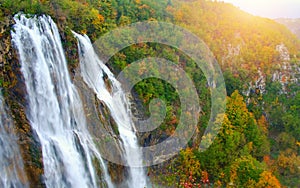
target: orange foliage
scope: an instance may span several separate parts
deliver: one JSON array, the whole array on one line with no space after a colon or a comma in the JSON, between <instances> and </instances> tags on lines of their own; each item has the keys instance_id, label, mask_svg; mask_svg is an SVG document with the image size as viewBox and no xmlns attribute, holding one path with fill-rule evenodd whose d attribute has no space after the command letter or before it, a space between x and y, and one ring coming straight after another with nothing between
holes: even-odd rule
<instances>
[{"instance_id":1,"label":"orange foliage","mask_svg":"<svg viewBox=\"0 0 300 188\"><path fill-rule=\"evenodd\" d=\"M294 152L290 151L292 150L288 150L284 152L281 152L277 160L277 165L279 169L279 172L282 173L285 171L289 171L292 174L296 174L300 173L300 168L299 170L300 162L300 156L299 156Z\"/></svg>"},{"instance_id":2,"label":"orange foliage","mask_svg":"<svg viewBox=\"0 0 300 188\"><path fill-rule=\"evenodd\" d=\"M267 120L263 114L257 122L259 126L266 135L268 132L268 124Z\"/></svg>"},{"instance_id":3,"label":"orange foliage","mask_svg":"<svg viewBox=\"0 0 300 188\"><path fill-rule=\"evenodd\" d=\"M279 181L271 172L265 171L260 174L260 178L256 186L258 187L275 188L280 188L281 186L281 185Z\"/></svg>"},{"instance_id":4,"label":"orange foliage","mask_svg":"<svg viewBox=\"0 0 300 188\"><path fill-rule=\"evenodd\" d=\"M201 179L202 183L207 184L209 183L209 179L208 174L206 171L202 171L202 178Z\"/></svg>"},{"instance_id":5,"label":"orange foliage","mask_svg":"<svg viewBox=\"0 0 300 188\"><path fill-rule=\"evenodd\" d=\"M100 14L97 15L99 21L102 22L104 21L104 16Z\"/></svg>"},{"instance_id":6,"label":"orange foliage","mask_svg":"<svg viewBox=\"0 0 300 188\"><path fill-rule=\"evenodd\" d=\"M183 14L181 10L177 10L179 11L176 11L174 15L175 19L181 21L183 18Z\"/></svg>"},{"instance_id":7,"label":"orange foliage","mask_svg":"<svg viewBox=\"0 0 300 188\"><path fill-rule=\"evenodd\" d=\"M271 159L272 158L268 155L265 155L263 158L263 160L269 168L270 171L273 172L277 171L277 168L275 164L275 160Z\"/></svg>"}]
</instances>

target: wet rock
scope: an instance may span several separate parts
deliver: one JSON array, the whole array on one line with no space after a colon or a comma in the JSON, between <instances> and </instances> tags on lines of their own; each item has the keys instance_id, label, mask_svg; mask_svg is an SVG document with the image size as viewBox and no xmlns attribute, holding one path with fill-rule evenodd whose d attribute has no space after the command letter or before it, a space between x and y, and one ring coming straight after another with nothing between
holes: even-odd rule
<instances>
[{"instance_id":1,"label":"wet rock","mask_svg":"<svg viewBox=\"0 0 300 188\"><path fill-rule=\"evenodd\" d=\"M86 114L86 118L88 129L90 133L93 137L93 141L94 141L102 157L106 161L109 173L111 177L112 181L116 186L120 185L124 182L127 172L127 168L119 164L121 163L123 159L122 156L123 151L120 145L120 140L117 126L110 114L109 110L106 106L102 101L98 100L94 93L85 83L80 75L79 71L76 71L74 78L74 83L76 86L80 96L83 104L84 112ZM120 162L118 164L113 162L118 161ZM113 161L110 160L113 159Z\"/></svg>"},{"instance_id":2,"label":"wet rock","mask_svg":"<svg viewBox=\"0 0 300 188\"><path fill-rule=\"evenodd\" d=\"M1 86L3 90L5 100L10 108L14 123L16 127L15 130L17 136L18 134L18 143L20 147L21 154L24 161L24 169L28 177L29 182L31 187L46 187L43 183L42 176L43 172L42 153L38 138L36 134L32 129L28 120L25 113L25 106L27 106L26 99L26 89L24 81L20 68L21 66L18 59L18 55L16 51L12 46L10 32L14 23L12 16L5 17L0 24L1 37L0 42L0 70Z\"/></svg>"}]
</instances>

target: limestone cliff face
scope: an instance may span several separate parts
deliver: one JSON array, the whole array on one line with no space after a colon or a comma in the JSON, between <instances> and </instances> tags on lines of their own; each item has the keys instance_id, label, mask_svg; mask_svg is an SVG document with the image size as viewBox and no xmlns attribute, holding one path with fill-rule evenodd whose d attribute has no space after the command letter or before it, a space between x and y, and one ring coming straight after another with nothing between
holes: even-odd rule
<instances>
[{"instance_id":1,"label":"limestone cliff face","mask_svg":"<svg viewBox=\"0 0 300 188\"><path fill-rule=\"evenodd\" d=\"M277 81L281 83L282 87L282 93L286 93L286 86L290 83L299 83L300 75L300 71L299 62L293 63L291 61L290 54L287 48L284 44L280 44L276 46L276 50L279 52L280 58L280 62L281 63L277 64L277 70L273 73L272 77L272 81Z\"/></svg>"},{"instance_id":2,"label":"limestone cliff face","mask_svg":"<svg viewBox=\"0 0 300 188\"><path fill-rule=\"evenodd\" d=\"M24 162L24 167L31 187L45 187L43 180L43 165L42 152L38 137L35 132L31 127L26 115L27 100L26 99L27 94L26 87L22 73L17 51L16 51L11 42L11 30L14 23L13 16L5 17L3 21L0 22L0 79L0 86L3 90L5 100L9 106L15 126L16 126L15 130L19 139L18 141ZM101 152L112 153L120 157L122 156L122 151L118 141L117 142L118 132L117 126L113 120L108 109L93 93L84 83L84 82L80 76L78 69L79 59L77 51L77 42L68 28L65 27L64 20L57 19L61 37L65 53L68 63L69 73L80 94L81 99L83 103L87 120L89 131L93 133L95 141ZM125 167L108 161L108 170L115 185L121 185L126 176L127 171ZM105 143L97 143L98 139L106 136L112 138L111 148L103 147ZM102 182L103 180L102 176L103 174L99 164L94 164L95 166L96 172Z\"/></svg>"},{"instance_id":3,"label":"limestone cliff face","mask_svg":"<svg viewBox=\"0 0 300 188\"><path fill-rule=\"evenodd\" d=\"M19 139L18 142L24 162L24 169L26 173L31 187L44 187L42 180L43 168L42 157L42 153L38 139L35 132L33 131L27 118L25 113L26 103L26 88L24 83L24 79L21 73L20 68L21 66L18 59L18 55L16 51L13 47L11 43L11 34L10 36L11 27L14 23L13 18L11 17L5 17L3 21L0 24L1 37L0 42L0 54L1 82L3 90L5 100L9 106L13 119L15 126L15 132Z\"/></svg>"},{"instance_id":4,"label":"limestone cliff face","mask_svg":"<svg viewBox=\"0 0 300 188\"><path fill-rule=\"evenodd\" d=\"M85 83L80 75L78 68L74 75L74 82L80 95L83 105L84 111L86 115L86 118L89 132L93 135L93 140L96 144L97 148L101 153L108 165L108 171L112 180L115 185L121 185L126 175L126 168L118 164L113 163L108 159L114 158L118 158L121 162L122 158L122 150L118 140L119 138L118 130L117 126L112 117L106 105L101 101L99 101L97 97L94 93ZM101 169L97 169L97 173L101 178Z\"/></svg>"}]
</instances>

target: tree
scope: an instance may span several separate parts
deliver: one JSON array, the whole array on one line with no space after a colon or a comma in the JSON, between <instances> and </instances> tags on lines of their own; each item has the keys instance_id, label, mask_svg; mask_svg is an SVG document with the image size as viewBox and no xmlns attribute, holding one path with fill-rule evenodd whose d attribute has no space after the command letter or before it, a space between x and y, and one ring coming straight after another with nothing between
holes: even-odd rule
<instances>
[{"instance_id":1,"label":"tree","mask_svg":"<svg viewBox=\"0 0 300 188\"><path fill-rule=\"evenodd\" d=\"M232 184L238 187L243 187L247 184L253 184L253 182L258 182L260 178L260 174L263 172L265 167L258 161L254 158L249 155L247 156L243 156L239 158L236 159L231 165L231 166L226 169L229 179L229 184Z\"/></svg>"},{"instance_id":2,"label":"tree","mask_svg":"<svg viewBox=\"0 0 300 188\"><path fill-rule=\"evenodd\" d=\"M279 181L271 172L265 171L260 174L260 178L257 184L256 183L256 187L267 188L280 188L281 186L281 185Z\"/></svg>"}]
</instances>

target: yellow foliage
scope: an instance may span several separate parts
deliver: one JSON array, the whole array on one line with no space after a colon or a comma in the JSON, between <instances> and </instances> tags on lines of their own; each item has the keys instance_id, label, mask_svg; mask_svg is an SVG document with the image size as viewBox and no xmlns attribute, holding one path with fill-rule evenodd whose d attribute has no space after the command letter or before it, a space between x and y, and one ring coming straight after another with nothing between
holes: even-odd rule
<instances>
[{"instance_id":1,"label":"yellow foliage","mask_svg":"<svg viewBox=\"0 0 300 188\"><path fill-rule=\"evenodd\" d=\"M260 178L257 184L256 183L256 187L265 188L280 188L281 186L279 181L271 172L265 171L260 174Z\"/></svg>"},{"instance_id":2,"label":"yellow foliage","mask_svg":"<svg viewBox=\"0 0 300 188\"><path fill-rule=\"evenodd\" d=\"M87 30L86 29L82 29L84 30L81 30L82 35L83 34L87 34Z\"/></svg>"},{"instance_id":3,"label":"yellow foliage","mask_svg":"<svg viewBox=\"0 0 300 188\"><path fill-rule=\"evenodd\" d=\"M183 18L183 14L181 10L179 10L175 12L174 16L176 20L181 21Z\"/></svg>"},{"instance_id":4,"label":"yellow foliage","mask_svg":"<svg viewBox=\"0 0 300 188\"><path fill-rule=\"evenodd\" d=\"M257 122L259 126L266 135L268 132L268 124L267 120L263 114Z\"/></svg>"},{"instance_id":5,"label":"yellow foliage","mask_svg":"<svg viewBox=\"0 0 300 188\"><path fill-rule=\"evenodd\" d=\"M182 176L188 176L184 178L186 178L190 175L196 176L198 175L199 177L200 173L200 163L195 157L193 153L192 149L188 148L186 149L181 151L180 153L182 157L181 160L181 167L180 167L182 170Z\"/></svg>"},{"instance_id":6,"label":"yellow foliage","mask_svg":"<svg viewBox=\"0 0 300 188\"><path fill-rule=\"evenodd\" d=\"M278 166L280 171L284 171L287 170L292 174L300 174L300 168L299 170L300 162L300 156L299 156L295 153L289 150L285 151L287 152L281 152L277 160L277 166Z\"/></svg>"}]
</instances>

